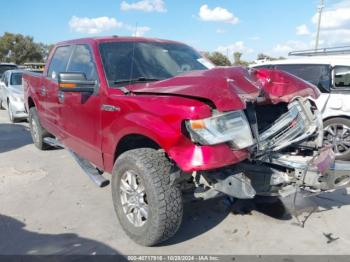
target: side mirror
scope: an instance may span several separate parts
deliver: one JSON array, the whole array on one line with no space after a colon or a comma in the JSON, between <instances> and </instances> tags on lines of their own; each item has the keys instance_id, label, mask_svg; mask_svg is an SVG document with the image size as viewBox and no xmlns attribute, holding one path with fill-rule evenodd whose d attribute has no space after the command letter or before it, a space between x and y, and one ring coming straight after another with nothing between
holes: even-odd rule
<instances>
[{"instance_id":1,"label":"side mirror","mask_svg":"<svg viewBox=\"0 0 350 262\"><path fill-rule=\"evenodd\" d=\"M86 77L84 73L74 72L66 72L62 73L58 73L58 80L59 90L63 92L86 92L93 93L97 84L97 81L86 80Z\"/></svg>"}]
</instances>

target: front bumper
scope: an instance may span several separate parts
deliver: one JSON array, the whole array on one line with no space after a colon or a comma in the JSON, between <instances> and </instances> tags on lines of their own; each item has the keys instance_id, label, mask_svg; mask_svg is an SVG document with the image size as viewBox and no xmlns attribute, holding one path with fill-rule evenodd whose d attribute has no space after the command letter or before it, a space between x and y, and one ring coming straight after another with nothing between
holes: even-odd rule
<instances>
[{"instance_id":1,"label":"front bumper","mask_svg":"<svg viewBox=\"0 0 350 262\"><path fill-rule=\"evenodd\" d=\"M202 175L206 181L206 186L211 185L211 190L219 194L223 194L242 199L249 199L255 197L255 195L268 195L285 197L298 191L303 190L316 194L326 191L338 189L350 186L350 162L334 161L334 154L331 148L326 147L321 149L318 155L313 157L304 157L292 155L274 155L270 162L258 162L245 161L234 166L204 173Z\"/></svg>"},{"instance_id":2,"label":"front bumper","mask_svg":"<svg viewBox=\"0 0 350 262\"><path fill-rule=\"evenodd\" d=\"M339 188L350 185L350 163L342 161L336 161L334 153L330 147L323 147L316 156L310 157L291 155L276 155L271 157L271 163L281 166L289 172L288 177L290 182L294 183L295 187L299 187L312 192L320 192Z\"/></svg>"},{"instance_id":3,"label":"front bumper","mask_svg":"<svg viewBox=\"0 0 350 262\"><path fill-rule=\"evenodd\" d=\"M20 118L27 118L28 116L28 114L25 108L25 106L23 102L21 101L11 101L11 105L13 114L14 117L19 119Z\"/></svg>"}]
</instances>

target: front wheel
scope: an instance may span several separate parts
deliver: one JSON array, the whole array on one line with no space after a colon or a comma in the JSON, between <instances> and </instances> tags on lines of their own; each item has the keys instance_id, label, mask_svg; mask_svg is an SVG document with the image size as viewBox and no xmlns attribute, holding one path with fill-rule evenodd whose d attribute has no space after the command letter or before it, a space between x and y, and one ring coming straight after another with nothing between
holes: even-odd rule
<instances>
[{"instance_id":1,"label":"front wheel","mask_svg":"<svg viewBox=\"0 0 350 262\"><path fill-rule=\"evenodd\" d=\"M11 123L15 123L16 122L16 118L14 117L13 108L13 107L10 101L8 103L8 113L9 119Z\"/></svg>"},{"instance_id":2,"label":"front wheel","mask_svg":"<svg viewBox=\"0 0 350 262\"><path fill-rule=\"evenodd\" d=\"M112 194L114 206L117 216L121 225L129 237L136 242L145 246L151 246L166 240L174 235L177 231L182 221L183 209L182 197L181 192L178 186L172 184L170 178L171 164L162 152L147 148L142 148L125 152L118 158L115 164L112 175Z\"/></svg>"},{"instance_id":3,"label":"front wheel","mask_svg":"<svg viewBox=\"0 0 350 262\"><path fill-rule=\"evenodd\" d=\"M333 118L325 121L324 124L324 143L327 145L331 145L336 156L336 159L341 160L350 160L350 120L345 118Z\"/></svg>"}]
</instances>

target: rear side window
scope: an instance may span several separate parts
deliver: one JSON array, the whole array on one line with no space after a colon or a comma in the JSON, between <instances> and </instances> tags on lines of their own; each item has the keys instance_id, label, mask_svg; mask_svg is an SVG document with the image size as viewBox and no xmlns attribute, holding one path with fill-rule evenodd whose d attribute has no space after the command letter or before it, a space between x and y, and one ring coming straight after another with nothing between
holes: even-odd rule
<instances>
[{"instance_id":1,"label":"rear side window","mask_svg":"<svg viewBox=\"0 0 350 262\"><path fill-rule=\"evenodd\" d=\"M10 81L11 85L21 85L22 83L22 73L12 73L11 75L11 79Z\"/></svg>"},{"instance_id":2,"label":"rear side window","mask_svg":"<svg viewBox=\"0 0 350 262\"><path fill-rule=\"evenodd\" d=\"M336 66L334 69L334 87L337 88L349 88L350 86L350 67L348 66Z\"/></svg>"},{"instance_id":3,"label":"rear side window","mask_svg":"<svg viewBox=\"0 0 350 262\"><path fill-rule=\"evenodd\" d=\"M331 69L330 65L307 64L288 64L284 65L276 65L276 69L285 71L296 76L317 86L321 92L329 92L331 87L332 82L331 73Z\"/></svg>"},{"instance_id":4,"label":"rear side window","mask_svg":"<svg viewBox=\"0 0 350 262\"><path fill-rule=\"evenodd\" d=\"M84 73L86 77L87 80L97 80L97 76L95 66L90 48L86 45L77 45L74 50L67 69L68 72L77 72Z\"/></svg>"},{"instance_id":5,"label":"rear side window","mask_svg":"<svg viewBox=\"0 0 350 262\"><path fill-rule=\"evenodd\" d=\"M72 46L63 46L57 48L51 60L50 66L49 67L47 76L53 79L57 79L58 73L62 72L66 72L66 68L68 63L68 61L71 55L72 50Z\"/></svg>"}]
</instances>

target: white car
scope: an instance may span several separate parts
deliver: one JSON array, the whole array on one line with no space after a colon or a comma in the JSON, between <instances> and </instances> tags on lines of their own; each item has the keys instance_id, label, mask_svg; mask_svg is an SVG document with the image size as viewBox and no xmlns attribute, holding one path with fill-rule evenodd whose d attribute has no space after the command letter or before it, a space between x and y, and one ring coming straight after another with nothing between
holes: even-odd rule
<instances>
[{"instance_id":1,"label":"white car","mask_svg":"<svg viewBox=\"0 0 350 262\"><path fill-rule=\"evenodd\" d=\"M24 102L24 93L22 83L22 76L23 70L9 70L4 72L1 79L0 84L0 109L7 109L8 111L9 118L11 122L15 122L21 119L27 119L28 115L25 109Z\"/></svg>"},{"instance_id":2,"label":"white car","mask_svg":"<svg viewBox=\"0 0 350 262\"><path fill-rule=\"evenodd\" d=\"M265 61L252 66L254 68L263 68L284 70L316 85L323 94L315 101L322 114L324 125L324 142L332 146L338 160L350 160L350 55L344 54L333 55L335 52L322 51L316 56L310 56L310 53L304 53L304 57L290 58L285 60L271 61Z\"/></svg>"}]
</instances>

